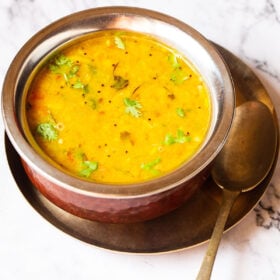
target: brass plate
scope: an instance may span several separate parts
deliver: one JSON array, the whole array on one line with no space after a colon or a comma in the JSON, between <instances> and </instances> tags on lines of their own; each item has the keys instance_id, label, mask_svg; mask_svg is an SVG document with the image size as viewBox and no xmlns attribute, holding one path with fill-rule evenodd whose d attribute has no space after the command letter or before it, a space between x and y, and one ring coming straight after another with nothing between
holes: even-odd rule
<instances>
[{"instance_id":1,"label":"brass plate","mask_svg":"<svg viewBox=\"0 0 280 280\"><path fill-rule=\"evenodd\" d=\"M209 239L215 222L221 200L221 190L212 182L211 177L197 193L182 206L178 209L168 214L153 220L145 222L132 224L109 224L90 221L72 215L59 208L50 202L36 190L29 180L20 164L19 157L5 134L5 141L6 153L9 165L16 182L19 188L25 197L33 207L37 211L47 220L52 224L66 233L83 241L99 247L122 252L139 253L154 253L167 252L191 247L203 243ZM267 92L259 80L247 66L231 53L219 46L217 46L228 65L231 71L236 90L237 100L237 106L247 100L259 100L266 104L271 110L275 117L275 121L276 129L278 129L277 122L272 102ZM244 216L250 212L261 198L267 188L275 167L278 153L276 153L274 165L266 179L256 188L249 192L241 194L234 205L226 225L226 231L237 224Z\"/></svg>"}]
</instances>

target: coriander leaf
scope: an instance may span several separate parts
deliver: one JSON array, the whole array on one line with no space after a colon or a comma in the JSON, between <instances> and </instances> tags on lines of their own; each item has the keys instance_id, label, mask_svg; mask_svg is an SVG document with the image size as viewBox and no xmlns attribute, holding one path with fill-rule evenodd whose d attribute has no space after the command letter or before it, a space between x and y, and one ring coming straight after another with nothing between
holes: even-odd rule
<instances>
[{"instance_id":1,"label":"coriander leaf","mask_svg":"<svg viewBox=\"0 0 280 280\"><path fill-rule=\"evenodd\" d=\"M63 54L59 54L53 59L49 65L49 68L52 72L59 73L61 72L59 70L64 66L71 67L72 65L72 61L64 55Z\"/></svg>"},{"instance_id":2,"label":"coriander leaf","mask_svg":"<svg viewBox=\"0 0 280 280\"><path fill-rule=\"evenodd\" d=\"M76 75L79 70L79 66L77 65L73 65L72 67L68 69L64 69L64 72L61 73L63 76L66 82L68 83L71 78L76 77Z\"/></svg>"},{"instance_id":3,"label":"coriander leaf","mask_svg":"<svg viewBox=\"0 0 280 280\"><path fill-rule=\"evenodd\" d=\"M185 73L184 72L181 68L181 66L179 62L178 61L176 54L172 53L168 56L168 60L171 65L173 69L172 73L171 71L170 79L174 84L179 85L183 83L183 82L189 78L189 76Z\"/></svg>"},{"instance_id":4,"label":"coriander leaf","mask_svg":"<svg viewBox=\"0 0 280 280\"><path fill-rule=\"evenodd\" d=\"M57 74L58 72L60 74L58 70L59 70L59 66L54 64L49 64L49 67L50 71Z\"/></svg>"},{"instance_id":5,"label":"coriander leaf","mask_svg":"<svg viewBox=\"0 0 280 280\"><path fill-rule=\"evenodd\" d=\"M45 139L45 140L50 141L56 140L58 137L58 133L57 129L56 129L54 124L48 122L46 123L42 123L37 126L36 131L39 135Z\"/></svg>"},{"instance_id":6,"label":"coriander leaf","mask_svg":"<svg viewBox=\"0 0 280 280\"><path fill-rule=\"evenodd\" d=\"M189 77L186 73L179 68L177 68L173 70L171 74L170 79L174 84L178 85L182 84L185 80L189 79Z\"/></svg>"},{"instance_id":7,"label":"coriander leaf","mask_svg":"<svg viewBox=\"0 0 280 280\"><path fill-rule=\"evenodd\" d=\"M79 66L77 65L73 65L70 69L67 75L68 80L69 79L75 76L79 70Z\"/></svg>"},{"instance_id":8,"label":"coriander leaf","mask_svg":"<svg viewBox=\"0 0 280 280\"><path fill-rule=\"evenodd\" d=\"M176 143L180 143L181 144L192 141L191 140L191 137L186 135L185 134L183 130L179 129L177 130L177 134L178 135L174 136L170 134L168 134L165 136L164 143L166 145L172 145Z\"/></svg>"},{"instance_id":9,"label":"coriander leaf","mask_svg":"<svg viewBox=\"0 0 280 280\"><path fill-rule=\"evenodd\" d=\"M170 134L168 134L165 136L164 143L166 145L171 145L175 143L176 143L176 141L175 137Z\"/></svg>"},{"instance_id":10,"label":"coriander leaf","mask_svg":"<svg viewBox=\"0 0 280 280\"><path fill-rule=\"evenodd\" d=\"M185 116L185 112L183 108L177 108L176 111L177 115L182 118L186 117Z\"/></svg>"},{"instance_id":11,"label":"coriander leaf","mask_svg":"<svg viewBox=\"0 0 280 280\"><path fill-rule=\"evenodd\" d=\"M114 84L111 85L111 87L116 89L119 90L124 88L128 86L129 82L129 80L127 80L120 76L115 75L114 78Z\"/></svg>"},{"instance_id":12,"label":"coriander leaf","mask_svg":"<svg viewBox=\"0 0 280 280\"><path fill-rule=\"evenodd\" d=\"M185 135L184 131L179 129L178 128L177 134L176 143L180 143L182 144L186 142L189 142L190 141L190 137Z\"/></svg>"},{"instance_id":13,"label":"coriander leaf","mask_svg":"<svg viewBox=\"0 0 280 280\"><path fill-rule=\"evenodd\" d=\"M79 78L72 86L72 88L77 89L81 89L86 93L88 93L88 85L81 82Z\"/></svg>"},{"instance_id":14,"label":"coriander leaf","mask_svg":"<svg viewBox=\"0 0 280 280\"><path fill-rule=\"evenodd\" d=\"M86 86L79 80L77 80L72 86L73 88L78 89L82 89Z\"/></svg>"},{"instance_id":15,"label":"coriander leaf","mask_svg":"<svg viewBox=\"0 0 280 280\"><path fill-rule=\"evenodd\" d=\"M180 67L180 65L177 59L177 56L173 53L172 53L168 56L168 60L172 67L175 69Z\"/></svg>"},{"instance_id":16,"label":"coriander leaf","mask_svg":"<svg viewBox=\"0 0 280 280\"><path fill-rule=\"evenodd\" d=\"M80 174L80 176L88 178L92 173L98 169L98 163L96 162L86 160L86 161L83 162L83 164L85 168L81 170L79 174Z\"/></svg>"},{"instance_id":17,"label":"coriander leaf","mask_svg":"<svg viewBox=\"0 0 280 280\"><path fill-rule=\"evenodd\" d=\"M132 116L137 118L141 116L141 113L139 109L143 108L142 107L142 105L138 102L140 101L130 99L128 98L124 98L124 103L126 107L125 112L132 115Z\"/></svg>"},{"instance_id":18,"label":"coriander leaf","mask_svg":"<svg viewBox=\"0 0 280 280\"><path fill-rule=\"evenodd\" d=\"M60 54L50 61L49 68L53 73L62 75L67 83L68 83L70 79L76 76L76 75L79 70L79 66L73 63L73 61L69 58L62 54Z\"/></svg>"},{"instance_id":19,"label":"coriander leaf","mask_svg":"<svg viewBox=\"0 0 280 280\"><path fill-rule=\"evenodd\" d=\"M142 169L149 170L154 169L155 166L161 162L161 159L160 158L156 158L156 159L150 162L146 163L142 163L141 166Z\"/></svg>"},{"instance_id":20,"label":"coriander leaf","mask_svg":"<svg viewBox=\"0 0 280 280\"><path fill-rule=\"evenodd\" d=\"M124 50L125 48L125 44L123 40L120 38L122 37L116 36L114 38L115 45L120 49Z\"/></svg>"},{"instance_id":21,"label":"coriander leaf","mask_svg":"<svg viewBox=\"0 0 280 280\"><path fill-rule=\"evenodd\" d=\"M72 63L71 59L67 58L65 55L61 54L57 56L56 56L54 61L57 66L61 66L66 65L70 67L72 64Z\"/></svg>"},{"instance_id":22,"label":"coriander leaf","mask_svg":"<svg viewBox=\"0 0 280 280\"><path fill-rule=\"evenodd\" d=\"M142 168L140 169L146 170L154 174L155 175L157 175L161 172L157 169L155 169L156 165L158 165L161 161L161 159L160 158L156 158L156 159L150 162L146 163L142 163L140 167Z\"/></svg>"}]
</instances>

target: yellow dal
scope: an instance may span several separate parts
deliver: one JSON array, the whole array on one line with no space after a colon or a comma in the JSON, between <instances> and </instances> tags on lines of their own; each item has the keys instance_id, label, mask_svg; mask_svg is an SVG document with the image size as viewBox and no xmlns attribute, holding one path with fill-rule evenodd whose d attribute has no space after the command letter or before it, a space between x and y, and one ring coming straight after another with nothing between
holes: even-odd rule
<instances>
[{"instance_id":1,"label":"yellow dal","mask_svg":"<svg viewBox=\"0 0 280 280\"><path fill-rule=\"evenodd\" d=\"M26 103L26 116L31 132L41 149L52 159L74 175L98 182L113 183L129 183L143 181L166 174L188 160L200 148L209 127L211 112L210 95L202 78L186 59L174 50L148 36L124 31L106 31L96 33L65 48L51 58L36 75L28 91Z\"/></svg>"}]
</instances>

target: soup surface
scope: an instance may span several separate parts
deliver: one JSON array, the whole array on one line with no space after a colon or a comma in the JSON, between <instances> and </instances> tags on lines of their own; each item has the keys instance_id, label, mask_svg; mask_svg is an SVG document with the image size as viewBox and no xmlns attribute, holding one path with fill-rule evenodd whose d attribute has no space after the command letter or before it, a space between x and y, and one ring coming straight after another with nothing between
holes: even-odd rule
<instances>
[{"instance_id":1,"label":"soup surface","mask_svg":"<svg viewBox=\"0 0 280 280\"><path fill-rule=\"evenodd\" d=\"M26 118L31 132L38 145L47 155L64 169L70 171L73 175L97 182L114 183L130 183L144 181L170 172L192 157L202 144L208 130L211 116L211 105L209 92L202 78L186 59L173 49L149 36L125 31L102 31L83 38L55 53L37 72L28 90L26 101Z\"/></svg>"}]
</instances>

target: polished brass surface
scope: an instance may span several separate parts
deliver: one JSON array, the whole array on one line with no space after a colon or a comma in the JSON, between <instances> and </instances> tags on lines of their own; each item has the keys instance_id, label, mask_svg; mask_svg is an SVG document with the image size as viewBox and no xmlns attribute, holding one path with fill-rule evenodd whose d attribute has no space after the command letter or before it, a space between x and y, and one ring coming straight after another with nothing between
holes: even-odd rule
<instances>
[{"instance_id":1,"label":"polished brass surface","mask_svg":"<svg viewBox=\"0 0 280 280\"><path fill-rule=\"evenodd\" d=\"M11 170L19 188L25 197L29 202L42 216L56 227L68 234L90 244L111 250L135 253L155 253L168 252L181 249L193 247L206 241L210 238L211 234L221 202L222 192L210 179L204 184L188 202L178 209L168 214L156 219L142 223L130 224L110 224L94 222L79 218L68 213L55 206L42 196L31 184L19 163L19 157L13 148L7 137L5 137L6 153ZM237 58L225 49L218 47L220 52L229 66L235 85L237 96L237 105L249 100L257 100L266 104L270 109L273 114L277 132L278 134L277 120L275 114L273 105L268 94L262 84L249 68ZM258 187L250 191L240 195L233 206L226 224L225 229L227 230L240 222L252 209L258 202L264 193L271 179L277 159L275 155L273 166L266 177Z\"/></svg>"},{"instance_id":2,"label":"polished brass surface","mask_svg":"<svg viewBox=\"0 0 280 280\"><path fill-rule=\"evenodd\" d=\"M215 183L223 189L223 200L211 238L198 275L196 280L206 280L210 279L217 252L228 216L233 204L240 193L254 188L264 179L271 168L275 155L277 143L277 136L273 116L267 106L258 101L247 101L236 108L235 115L229 136L223 148L219 154L215 159L212 169L212 177Z\"/></svg>"},{"instance_id":3,"label":"polished brass surface","mask_svg":"<svg viewBox=\"0 0 280 280\"><path fill-rule=\"evenodd\" d=\"M275 155L277 140L277 136L273 116L267 107L263 103L256 101L248 101L237 107L232 127L228 138L223 148L215 160L212 170L212 177L217 184L221 187L233 191L247 191L253 188L264 179L271 167Z\"/></svg>"}]
</instances>

